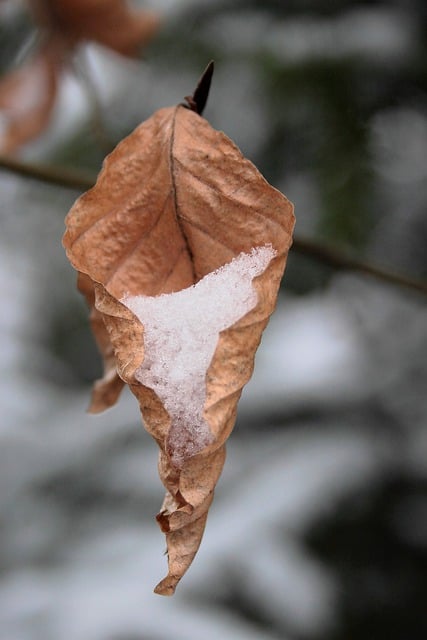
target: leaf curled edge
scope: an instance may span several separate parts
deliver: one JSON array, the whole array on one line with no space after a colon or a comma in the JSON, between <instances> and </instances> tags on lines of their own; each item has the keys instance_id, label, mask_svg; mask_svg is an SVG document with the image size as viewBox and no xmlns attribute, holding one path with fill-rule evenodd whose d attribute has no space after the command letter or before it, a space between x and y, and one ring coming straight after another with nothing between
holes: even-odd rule
<instances>
[{"instance_id":1,"label":"leaf curled edge","mask_svg":"<svg viewBox=\"0 0 427 640\"><path fill-rule=\"evenodd\" d=\"M90 311L90 322L93 335L103 360L104 371L101 379L96 381L93 386L91 401L88 410L91 413L99 413L111 407L116 403L125 383L119 376L117 370L116 358L109 334L105 325L103 317L101 313L95 306L95 297L94 284L88 275L78 272L77 287L80 292L85 298Z\"/></svg>"}]
</instances>

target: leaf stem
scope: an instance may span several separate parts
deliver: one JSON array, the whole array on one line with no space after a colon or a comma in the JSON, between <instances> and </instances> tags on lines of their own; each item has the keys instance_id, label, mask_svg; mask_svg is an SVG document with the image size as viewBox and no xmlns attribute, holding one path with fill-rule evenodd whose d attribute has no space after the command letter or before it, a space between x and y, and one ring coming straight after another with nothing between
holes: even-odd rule
<instances>
[{"instance_id":1,"label":"leaf stem","mask_svg":"<svg viewBox=\"0 0 427 640\"><path fill-rule=\"evenodd\" d=\"M214 68L214 62L212 59L208 64L201 76L192 96L186 96L185 99L188 104L184 106L187 106L201 116L206 105L209 94Z\"/></svg>"},{"instance_id":2,"label":"leaf stem","mask_svg":"<svg viewBox=\"0 0 427 640\"><path fill-rule=\"evenodd\" d=\"M397 272L393 272L373 264L349 256L343 251L319 241L296 235L293 241L292 251L299 253L338 270L350 270L374 277L378 280L409 289L427 296L427 282ZM5 171L53 185L84 191L89 189L95 184L96 176L90 172L73 170L62 167L52 167L26 162L0 155L0 169Z\"/></svg>"}]
</instances>

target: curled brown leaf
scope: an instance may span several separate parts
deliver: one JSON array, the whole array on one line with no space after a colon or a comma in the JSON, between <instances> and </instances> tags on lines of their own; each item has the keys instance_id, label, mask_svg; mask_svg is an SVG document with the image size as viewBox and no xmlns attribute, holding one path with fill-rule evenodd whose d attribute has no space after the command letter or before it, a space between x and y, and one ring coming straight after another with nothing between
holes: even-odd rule
<instances>
[{"instance_id":1,"label":"curled brown leaf","mask_svg":"<svg viewBox=\"0 0 427 640\"><path fill-rule=\"evenodd\" d=\"M252 374L254 357L263 330L274 307L290 244L294 222L293 208L290 202L267 182L227 136L211 127L205 119L182 105L160 110L140 126L107 157L95 186L77 201L67 216L64 246L73 266L93 281L96 309L101 314L114 349L117 371L138 399L145 425L160 447L159 473L167 492L158 520L168 544L169 573L156 588L157 593L170 596L190 564L200 544L215 486L221 472L225 456L225 443L234 425L240 391ZM237 321L220 332L211 362L206 372L203 416L209 426L210 438L201 448L187 447L185 441L193 437L188 425L182 425L171 416L154 390L140 382L138 372L144 360L144 326L123 302L126 296L156 296L179 291L194 284L243 253L270 244L276 254L253 280L257 300L255 305ZM176 431L181 430L179 446Z\"/></svg>"}]
</instances>

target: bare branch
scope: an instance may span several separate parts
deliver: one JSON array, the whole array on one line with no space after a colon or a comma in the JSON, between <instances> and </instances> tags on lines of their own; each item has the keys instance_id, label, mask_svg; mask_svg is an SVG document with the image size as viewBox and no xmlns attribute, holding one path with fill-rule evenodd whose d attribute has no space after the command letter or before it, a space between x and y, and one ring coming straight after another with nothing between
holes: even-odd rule
<instances>
[{"instance_id":1,"label":"bare branch","mask_svg":"<svg viewBox=\"0 0 427 640\"><path fill-rule=\"evenodd\" d=\"M393 272L370 263L356 259L348 255L344 252L334 247L326 245L321 242L299 236L294 236L293 247L294 251L328 265L335 269L354 271L359 272L374 277L379 280L392 284L408 288L427 295L427 282L410 277L403 274Z\"/></svg>"},{"instance_id":2,"label":"bare branch","mask_svg":"<svg viewBox=\"0 0 427 640\"><path fill-rule=\"evenodd\" d=\"M23 162L19 160L6 156L0 156L0 169L29 178L55 185L83 191L92 187L96 180L96 176L88 172L73 170L63 167L56 167L44 166L39 164Z\"/></svg>"},{"instance_id":3,"label":"bare branch","mask_svg":"<svg viewBox=\"0 0 427 640\"><path fill-rule=\"evenodd\" d=\"M102 103L96 85L90 72L86 52L83 51L80 58L74 58L72 65L75 74L85 92L87 98L89 103L90 113L90 123L94 138L99 146L100 150L105 154L110 153L114 147L114 143L110 138L104 122Z\"/></svg>"}]
</instances>

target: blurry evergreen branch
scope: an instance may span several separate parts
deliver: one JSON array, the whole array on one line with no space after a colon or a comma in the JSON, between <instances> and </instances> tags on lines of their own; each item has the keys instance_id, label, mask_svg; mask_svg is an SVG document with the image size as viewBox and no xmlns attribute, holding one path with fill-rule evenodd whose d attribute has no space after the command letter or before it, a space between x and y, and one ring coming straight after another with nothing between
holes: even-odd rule
<instances>
[{"instance_id":1,"label":"blurry evergreen branch","mask_svg":"<svg viewBox=\"0 0 427 640\"><path fill-rule=\"evenodd\" d=\"M353 271L368 275L384 282L403 287L427 295L427 282L410 277L400 273L396 273L356 258L337 248L319 241L295 235L292 250L336 269ZM88 171L80 171L62 167L52 167L31 163L24 162L5 156L0 156L0 169L22 176L54 185L83 191L91 188L96 183L96 176Z\"/></svg>"}]
</instances>

